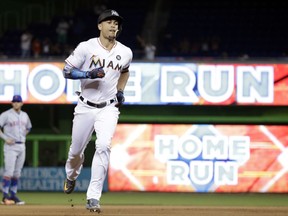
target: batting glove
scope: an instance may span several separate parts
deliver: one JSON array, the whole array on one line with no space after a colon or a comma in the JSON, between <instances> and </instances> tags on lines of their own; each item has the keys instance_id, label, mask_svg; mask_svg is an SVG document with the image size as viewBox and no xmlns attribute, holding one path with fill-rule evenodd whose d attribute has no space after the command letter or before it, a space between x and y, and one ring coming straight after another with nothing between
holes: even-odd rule
<instances>
[{"instance_id":1,"label":"batting glove","mask_svg":"<svg viewBox=\"0 0 288 216\"><path fill-rule=\"evenodd\" d=\"M96 68L91 71L86 72L86 77L92 79L99 78L103 78L105 75L105 71L104 73L103 67L99 67L101 68Z\"/></svg>"},{"instance_id":2,"label":"batting glove","mask_svg":"<svg viewBox=\"0 0 288 216\"><path fill-rule=\"evenodd\" d=\"M119 107L125 102L125 99L124 94L122 90L118 90L116 96L118 103L114 106Z\"/></svg>"}]
</instances>

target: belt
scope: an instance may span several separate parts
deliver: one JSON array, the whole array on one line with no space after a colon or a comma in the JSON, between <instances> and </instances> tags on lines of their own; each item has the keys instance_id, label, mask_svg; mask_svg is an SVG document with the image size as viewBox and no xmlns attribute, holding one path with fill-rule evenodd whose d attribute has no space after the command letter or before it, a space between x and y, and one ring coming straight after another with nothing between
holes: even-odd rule
<instances>
[{"instance_id":1,"label":"belt","mask_svg":"<svg viewBox=\"0 0 288 216\"><path fill-rule=\"evenodd\" d=\"M18 141L16 141L15 144L24 144L24 142Z\"/></svg>"},{"instance_id":2,"label":"belt","mask_svg":"<svg viewBox=\"0 0 288 216\"><path fill-rule=\"evenodd\" d=\"M108 105L116 101L115 99L112 99L108 101L102 102L97 104L85 99L83 96L78 97L80 98L80 100L87 104L87 105L98 108L103 108Z\"/></svg>"}]
</instances>

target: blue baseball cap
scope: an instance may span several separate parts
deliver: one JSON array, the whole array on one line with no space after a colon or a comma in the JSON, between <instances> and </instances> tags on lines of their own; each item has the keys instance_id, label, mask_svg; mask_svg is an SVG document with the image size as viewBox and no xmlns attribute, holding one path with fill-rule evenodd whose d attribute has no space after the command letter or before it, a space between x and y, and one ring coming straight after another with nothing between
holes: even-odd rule
<instances>
[{"instance_id":1,"label":"blue baseball cap","mask_svg":"<svg viewBox=\"0 0 288 216\"><path fill-rule=\"evenodd\" d=\"M13 102L22 102L22 97L19 95L14 95L12 101Z\"/></svg>"}]
</instances>

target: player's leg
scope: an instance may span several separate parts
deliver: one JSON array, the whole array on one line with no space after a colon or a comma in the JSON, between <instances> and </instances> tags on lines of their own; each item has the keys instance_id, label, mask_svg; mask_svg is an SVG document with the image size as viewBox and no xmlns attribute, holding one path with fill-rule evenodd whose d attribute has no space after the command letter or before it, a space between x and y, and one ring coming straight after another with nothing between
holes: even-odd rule
<instances>
[{"instance_id":1,"label":"player's leg","mask_svg":"<svg viewBox=\"0 0 288 216\"><path fill-rule=\"evenodd\" d=\"M107 173L110 156L111 147L111 143L117 124L119 116L119 112L117 108L113 105L106 107L98 114L97 121L94 126L97 137L96 142L96 150L93 157L91 172L91 180L87 192L87 200L94 199L99 202L102 192L104 182ZM100 206L98 202L99 208L100 210Z\"/></svg>"},{"instance_id":2,"label":"player's leg","mask_svg":"<svg viewBox=\"0 0 288 216\"><path fill-rule=\"evenodd\" d=\"M82 107L76 106L74 116L72 130L72 139L70 147L68 154L68 158L66 162L65 168L67 177L64 184L64 193L71 193L74 189L75 185L75 181L80 173L82 168L82 165L84 161L84 151L91 138L93 132L94 118L90 112L92 110Z\"/></svg>"},{"instance_id":3,"label":"player's leg","mask_svg":"<svg viewBox=\"0 0 288 216\"><path fill-rule=\"evenodd\" d=\"M23 169L24 164L26 155L26 149L25 145L17 145L18 151L17 159L16 159L14 171L13 175L11 179L10 194L10 199L15 201L16 204L21 205L25 204L25 202L20 200L18 196L17 198L18 184L18 179L20 178L22 169Z\"/></svg>"},{"instance_id":4,"label":"player's leg","mask_svg":"<svg viewBox=\"0 0 288 216\"><path fill-rule=\"evenodd\" d=\"M13 176L14 170L15 165L17 156L17 152L15 151L14 150L13 146L5 144L4 147L4 170L2 182L2 191L3 195L2 202L5 203L4 201L9 199L10 195L9 196L9 191L11 183L11 177Z\"/></svg>"}]
</instances>

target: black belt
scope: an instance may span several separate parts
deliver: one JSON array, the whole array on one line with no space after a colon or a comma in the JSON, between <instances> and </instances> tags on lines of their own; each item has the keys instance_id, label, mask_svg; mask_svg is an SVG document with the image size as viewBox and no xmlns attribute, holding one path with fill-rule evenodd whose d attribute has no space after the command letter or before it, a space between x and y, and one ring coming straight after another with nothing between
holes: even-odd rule
<instances>
[{"instance_id":1,"label":"black belt","mask_svg":"<svg viewBox=\"0 0 288 216\"><path fill-rule=\"evenodd\" d=\"M106 100L106 102L102 102L98 104L96 104L92 102L87 100L86 102L83 96L78 97L85 103L90 106L98 108L103 108L108 105L116 101L114 100L116 99L112 99L107 102Z\"/></svg>"},{"instance_id":2,"label":"black belt","mask_svg":"<svg viewBox=\"0 0 288 216\"><path fill-rule=\"evenodd\" d=\"M16 141L15 144L24 144L24 142L18 141Z\"/></svg>"}]
</instances>

